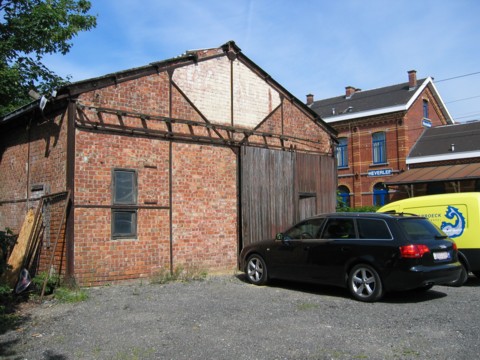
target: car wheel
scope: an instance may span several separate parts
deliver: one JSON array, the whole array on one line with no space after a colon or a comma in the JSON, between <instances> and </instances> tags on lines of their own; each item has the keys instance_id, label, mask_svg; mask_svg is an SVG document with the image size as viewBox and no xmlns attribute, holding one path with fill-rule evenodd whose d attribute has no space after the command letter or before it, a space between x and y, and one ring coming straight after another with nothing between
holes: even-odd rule
<instances>
[{"instance_id":1,"label":"car wheel","mask_svg":"<svg viewBox=\"0 0 480 360\"><path fill-rule=\"evenodd\" d=\"M462 268L461 273L458 279L448 284L448 285L456 287L459 287L463 285L468 279L468 272L463 263L461 267Z\"/></svg>"},{"instance_id":2,"label":"car wheel","mask_svg":"<svg viewBox=\"0 0 480 360\"><path fill-rule=\"evenodd\" d=\"M354 298L361 301L372 302L379 300L383 295L383 286L380 277L375 269L369 265L365 264L360 264L353 267L349 274L348 281L348 288Z\"/></svg>"},{"instance_id":3,"label":"car wheel","mask_svg":"<svg viewBox=\"0 0 480 360\"><path fill-rule=\"evenodd\" d=\"M247 261L246 270L246 274L249 281L253 284L258 285L262 285L266 283L268 279L267 268L265 262L261 256L255 254L249 257Z\"/></svg>"}]
</instances>

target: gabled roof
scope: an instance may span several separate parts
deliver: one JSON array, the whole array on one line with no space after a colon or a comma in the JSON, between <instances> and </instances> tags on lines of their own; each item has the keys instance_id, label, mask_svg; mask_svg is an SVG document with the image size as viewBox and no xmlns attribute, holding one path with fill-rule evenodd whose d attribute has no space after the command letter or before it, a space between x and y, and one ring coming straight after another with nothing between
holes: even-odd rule
<instances>
[{"instance_id":1,"label":"gabled roof","mask_svg":"<svg viewBox=\"0 0 480 360\"><path fill-rule=\"evenodd\" d=\"M319 115L303 102L299 100L244 54L234 41L229 41L217 48L203 49L188 51L181 55L173 58L151 63L147 65L117 72L98 77L75 82L58 89L56 96L49 99L49 104L56 102L63 101L69 98L73 98L82 93L93 90L127 81L150 74L156 73L167 68L173 68L213 58L219 56L238 57L270 85L276 89L303 111L311 116L313 121L323 129L331 136L337 136L337 131L322 119ZM38 101L35 101L30 104L22 108L16 110L0 119L0 126L7 123L32 111L37 108Z\"/></svg>"},{"instance_id":2,"label":"gabled roof","mask_svg":"<svg viewBox=\"0 0 480 360\"><path fill-rule=\"evenodd\" d=\"M419 138L411 150L406 162L408 164L422 163L440 161L480 157L480 121L461 123L450 125L427 128Z\"/></svg>"},{"instance_id":3,"label":"gabled roof","mask_svg":"<svg viewBox=\"0 0 480 360\"><path fill-rule=\"evenodd\" d=\"M347 120L407 110L420 95L427 86L431 89L448 123L452 123L453 121L440 96L434 85L432 77L422 79L418 79L416 88L410 89L409 82L384 87L365 91L360 90L355 92L349 97L341 96L315 101L310 106L325 122L330 123Z\"/></svg>"}]
</instances>

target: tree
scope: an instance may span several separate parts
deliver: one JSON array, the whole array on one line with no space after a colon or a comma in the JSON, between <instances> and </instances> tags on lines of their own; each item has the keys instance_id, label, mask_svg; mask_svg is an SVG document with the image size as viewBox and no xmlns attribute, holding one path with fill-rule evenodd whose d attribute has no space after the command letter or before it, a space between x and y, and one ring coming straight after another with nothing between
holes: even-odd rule
<instances>
[{"instance_id":1,"label":"tree","mask_svg":"<svg viewBox=\"0 0 480 360\"><path fill-rule=\"evenodd\" d=\"M32 101L28 94L31 89L41 94L48 94L55 88L67 83L69 79L63 79L45 66L42 62L43 55L58 53L65 55L72 46L72 39L81 31L86 31L96 27L96 17L88 14L91 7L90 1L84 0L0 0L0 14L4 16L0 23L0 117Z\"/></svg>"}]
</instances>

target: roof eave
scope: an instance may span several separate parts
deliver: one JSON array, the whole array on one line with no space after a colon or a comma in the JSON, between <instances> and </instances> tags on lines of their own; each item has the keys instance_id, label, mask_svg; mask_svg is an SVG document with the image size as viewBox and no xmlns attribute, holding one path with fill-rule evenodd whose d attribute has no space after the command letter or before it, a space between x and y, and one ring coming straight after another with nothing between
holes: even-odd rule
<instances>
[{"instance_id":1,"label":"roof eave","mask_svg":"<svg viewBox=\"0 0 480 360\"><path fill-rule=\"evenodd\" d=\"M344 114L327 117L321 117L327 123L333 123L341 121L349 120L366 117L374 116L389 113L397 112L401 111L405 111L409 108L405 105L398 105L390 107L376 109L367 111L351 113Z\"/></svg>"},{"instance_id":2,"label":"roof eave","mask_svg":"<svg viewBox=\"0 0 480 360\"><path fill-rule=\"evenodd\" d=\"M470 158L480 158L480 151L477 150L475 151L459 152L448 154L429 155L425 156L408 157L406 160L406 165L413 164L419 164L423 163L443 161L463 159Z\"/></svg>"}]
</instances>

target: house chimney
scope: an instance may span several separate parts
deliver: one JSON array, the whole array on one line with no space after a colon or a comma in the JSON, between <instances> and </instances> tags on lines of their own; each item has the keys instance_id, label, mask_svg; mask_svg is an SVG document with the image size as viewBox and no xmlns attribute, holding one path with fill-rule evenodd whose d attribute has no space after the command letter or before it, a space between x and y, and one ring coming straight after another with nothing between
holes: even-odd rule
<instances>
[{"instance_id":1,"label":"house chimney","mask_svg":"<svg viewBox=\"0 0 480 360\"><path fill-rule=\"evenodd\" d=\"M306 97L306 105L311 105L314 101L314 95L312 94L307 94Z\"/></svg>"},{"instance_id":2,"label":"house chimney","mask_svg":"<svg viewBox=\"0 0 480 360\"><path fill-rule=\"evenodd\" d=\"M415 89L417 87L417 83L416 70L410 70L409 72L408 70L409 84L409 90Z\"/></svg>"},{"instance_id":3,"label":"house chimney","mask_svg":"<svg viewBox=\"0 0 480 360\"><path fill-rule=\"evenodd\" d=\"M346 89L346 97L347 99L351 97L356 91L356 89L355 88L351 86L348 86L344 89Z\"/></svg>"}]
</instances>

